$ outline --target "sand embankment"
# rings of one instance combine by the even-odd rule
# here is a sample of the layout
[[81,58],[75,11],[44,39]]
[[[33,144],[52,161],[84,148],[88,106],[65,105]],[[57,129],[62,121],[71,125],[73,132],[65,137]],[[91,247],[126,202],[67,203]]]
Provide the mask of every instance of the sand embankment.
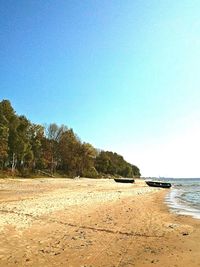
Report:
[[168,266],[200,266],[199,244],[200,222],[185,216],[178,216],[171,214],[163,203],[163,198],[166,191],[147,187],[143,181],[137,180],[135,184],[120,184],[110,180],[80,179],[76,180],[64,179],[51,179],[5,180],[1,179],[0,184],[0,266],[88,266]]

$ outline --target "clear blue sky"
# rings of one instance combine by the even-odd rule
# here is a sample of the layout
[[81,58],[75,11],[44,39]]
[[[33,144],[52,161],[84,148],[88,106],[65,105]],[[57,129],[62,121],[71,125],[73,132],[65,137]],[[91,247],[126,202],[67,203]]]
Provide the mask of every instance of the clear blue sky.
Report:
[[125,159],[139,167],[144,176],[200,177],[199,159],[200,145],[200,2],[193,0],[160,0],[138,1],[128,0],[54,1],[0,0],[0,100],[9,99],[18,114],[24,114],[33,122],[40,124],[54,122],[67,125],[73,128],[83,141],[92,143],[95,147],[118,152],[123,155]]

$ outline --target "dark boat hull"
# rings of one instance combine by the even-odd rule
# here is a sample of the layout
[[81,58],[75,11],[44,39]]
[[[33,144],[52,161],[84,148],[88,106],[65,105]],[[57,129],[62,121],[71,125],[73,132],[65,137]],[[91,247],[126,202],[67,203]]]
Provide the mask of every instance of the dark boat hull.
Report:
[[136,181],[133,179],[119,179],[121,178],[117,179],[118,178],[114,179],[116,181],[114,182],[123,183],[133,183]]
[[146,183],[148,186],[155,187],[165,188],[169,188],[172,186],[170,185],[172,184],[163,182],[151,181],[146,181]]

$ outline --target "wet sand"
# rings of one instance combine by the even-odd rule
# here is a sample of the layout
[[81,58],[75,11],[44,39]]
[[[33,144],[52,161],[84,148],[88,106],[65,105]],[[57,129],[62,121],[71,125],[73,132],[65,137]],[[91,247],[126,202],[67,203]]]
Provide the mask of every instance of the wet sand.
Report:
[[136,184],[124,184],[116,183],[112,180],[80,179],[76,180],[64,179],[14,179],[0,179],[0,266],[68,266],[102,267],[119,266],[181,266],[200,266],[200,220],[196,220],[186,216],[177,215],[170,213],[163,200],[167,190],[150,188],[141,180],[136,180]]

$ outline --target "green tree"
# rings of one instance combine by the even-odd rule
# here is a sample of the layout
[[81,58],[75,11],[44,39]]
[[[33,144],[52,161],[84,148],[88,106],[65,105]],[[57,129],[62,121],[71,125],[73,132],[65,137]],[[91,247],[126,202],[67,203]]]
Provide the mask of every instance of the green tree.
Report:
[[102,150],[96,158],[95,163],[95,167],[98,172],[103,174],[107,174],[108,172],[110,162],[109,155],[105,152],[103,151]]
[[78,175],[80,175],[79,172],[80,157],[79,154],[81,146],[81,143],[77,136],[74,134],[73,129],[69,129],[62,133],[61,137],[59,141],[59,151],[61,162],[61,167],[65,172],[71,176]]
[[78,153],[79,161],[79,165],[78,167],[80,176],[91,177],[98,176],[98,172],[96,170],[94,166],[94,162],[97,155],[97,151],[91,144],[83,142],[85,143],[81,144],[80,145],[79,151]]
[[72,176],[77,175],[91,177],[96,177],[100,174],[117,175],[129,177],[135,176],[140,177],[140,171],[138,167],[127,162],[124,159],[121,155],[108,151],[97,151],[91,144],[83,142],[83,144],[78,136],[74,133],[73,129],[69,129],[63,125],[59,126],[55,123],[49,124],[44,130],[44,127],[40,125],[31,123],[25,116],[18,116],[11,105],[10,101],[6,100],[2,100],[0,103],[0,168],[11,167],[13,174],[16,168],[22,173],[27,170],[32,172],[36,169],[49,169],[52,173],[58,170],[68,175]]
[[48,145],[48,149],[49,161],[51,172],[51,173],[55,172],[56,169],[60,162],[60,158],[58,150],[59,150],[59,142],[63,134],[67,129],[67,127],[63,125],[60,126],[60,128],[57,124],[53,123],[46,128],[46,135],[49,141],[50,142],[45,142],[46,146]]
[[24,167],[29,168],[32,162],[33,158],[33,153],[31,144],[30,135],[31,124],[28,119],[24,116],[19,116],[18,119],[18,125],[15,132],[15,136],[14,147],[13,149],[15,152],[16,157],[17,161],[17,165],[19,169],[24,169]]
[[132,171],[134,176],[136,177],[140,177],[141,175],[140,170],[137,166],[133,165],[131,165]]
[[140,177],[140,173],[139,168],[134,165],[132,165],[124,160],[124,158],[120,155],[119,154],[108,151],[101,151],[98,155],[95,160],[95,167],[98,172],[104,174],[115,175],[119,175],[125,177],[131,177],[135,176]]
[[6,100],[2,100],[0,103],[0,119],[1,125],[2,127],[6,127],[8,130],[8,141],[7,139],[8,145],[8,163],[9,161],[12,167],[12,172],[14,172],[16,165],[17,161],[16,157],[15,144],[17,141],[17,132],[16,130],[18,126],[18,118],[14,110],[11,105],[10,101]]
[[40,125],[36,124],[32,124],[30,127],[30,142],[33,155],[32,170],[39,168],[38,169],[45,167],[44,166],[44,161],[42,147],[43,139],[45,138],[44,133],[44,127]]
[[3,169],[5,165],[6,161],[8,157],[8,140],[9,132],[9,128],[0,124],[0,165],[1,169]]

